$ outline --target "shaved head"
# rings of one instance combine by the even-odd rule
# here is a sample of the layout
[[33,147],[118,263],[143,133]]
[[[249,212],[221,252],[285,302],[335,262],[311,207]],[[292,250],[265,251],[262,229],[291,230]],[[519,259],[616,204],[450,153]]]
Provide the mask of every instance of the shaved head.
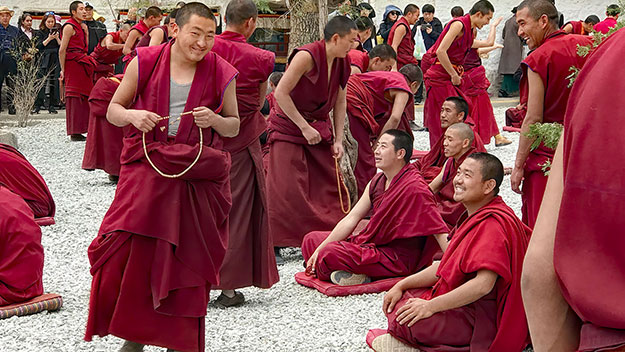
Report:
[[475,137],[474,133],[472,129],[468,124],[461,122],[462,123],[457,123],[452,125],[447,128],[447,131],[451,131],[456,133],[457,137],[458,137],[463,140],[467,139],[470,141],[469,145],[472,145],[473,142]]
[[396,60],[397,56],[395,51],[392,46],[391,46],[387,44],[379,44],[374,47],[369,51],[368,55],[370,59],[372,59],[376,57],[378,57],[382,60],[387,60],[391,59]]
[[399,72],[403,74],[410,83],[417,82],[418,82],[419,85],[423,80],[423,74],[421,70],[418,65],[412,64],[407,64],[402,67],[399,71]]
[[228,24],[237,26],[242,24],[246,21],[251,18],[257,18],[258,14],[258,10],[256,5],[253,0],[233,0],[228,3],[226,10],[226,23]]
[[502,184],[504,176],[504,169],[503,165],[499,159],[495,156],[489,153],[477,152],[479,153],[474,153],[468,156],[467,159],[471,159],[477,161],[480,165],[481,172],[482,176],[482,181],[486,181],[492,179],[494,180],[496,185],[493,191],[495,196],[497,196],[499,192],[500,185]]
[[555,6],[551,1],[547,0],[524,0],[517,8],[517,12],[527,8],[528,13],[531,18],[537,21],[544,15],[548,18],[549,22],[553,28],[559,28],[559,17],[558,12]]

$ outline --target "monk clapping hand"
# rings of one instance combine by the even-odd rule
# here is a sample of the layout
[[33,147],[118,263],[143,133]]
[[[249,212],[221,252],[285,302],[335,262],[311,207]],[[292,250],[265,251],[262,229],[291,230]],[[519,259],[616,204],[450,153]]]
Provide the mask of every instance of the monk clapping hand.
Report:
[[193,109],[193,113],[194,121],[197,126],[201,128],[207,128],[213,126],[217,120],[221,117],[210,109],[206,107],[197,107]]
[[127,122],[131,124],[142,132],[146,133],[151,131],[157,124],[159,119],[159,115],[155,113],[149,111],[143,110],[133,110],[129,109],[126,113],[126,118]]

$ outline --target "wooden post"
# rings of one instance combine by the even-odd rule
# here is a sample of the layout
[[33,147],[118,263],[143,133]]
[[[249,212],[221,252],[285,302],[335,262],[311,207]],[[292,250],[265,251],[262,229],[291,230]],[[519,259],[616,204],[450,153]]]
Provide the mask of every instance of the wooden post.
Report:
[[324,38],[324,30],[326,23],[327,25],[328,17],[328,0],[318,0],[319,2],[318,6],[319,8],[319,34],[320,38]]

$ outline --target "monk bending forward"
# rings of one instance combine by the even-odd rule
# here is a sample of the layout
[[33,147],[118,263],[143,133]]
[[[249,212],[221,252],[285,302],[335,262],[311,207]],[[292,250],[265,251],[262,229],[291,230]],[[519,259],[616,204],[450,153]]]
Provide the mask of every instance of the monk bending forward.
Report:
[[178,351],[204,351],[205,318],[211,285],[219,284],[218,274],[226,251],[228,235],[228,216],[231,206],[229,175],[231,162],[229,154],[222,150],[222,137],[237,136],[239,126],[235,79],[237,72],[231,65],[210,51],[214,41],[216,22],[211,10],[202,3],[189,3],[178,11],[173,33],[175,40],[165,45],[139,48],[111,102],[107,116],[110,122],[125,129],[124,145],[122,151],[120,176],[114,200],[88,253],[93,277],[86,337],[88,341],[95,335],[104,336],[110,334],[126,339],[121,351],[141,351],[145,344],[161,346]]
[[451,233],[450,243],[441,261],[397,283],[384,297],[383,309],[388,318],[388,333],[373,339],[372,347],[378,352],[387,351],[454,351],[522,351],[528,340],[528,330],[521,298],[520,283],[521,267],[530,236],[530,229],[524,225],[497,194],[504,175],[503,165],[495,156],[485,153],[476,153],[471,155],[461,164],[454,180],[456,200],[463,203],[467,210]]
[[[315,273],[319,279],[332,282],[339,285],[350,285],[366,283],[371,280],[410,275],[431,264],[434,256],[440,249],[445,250],[447,246],[447,227],[438,213],[433,197],[421,175],[409,163],[412,150],[412,138],[408,133],[392,128],[381,135],[375,151],[376,166],[383,171],[377,174],[366,187],[364,193],[352,211],[338,223],[332,232],[312,232],[305,236],[302,246],[302,251],[307,264],[308,272]],[[359,234],[352,234],[357,225],[371,210],[372,216],[366,227]]]

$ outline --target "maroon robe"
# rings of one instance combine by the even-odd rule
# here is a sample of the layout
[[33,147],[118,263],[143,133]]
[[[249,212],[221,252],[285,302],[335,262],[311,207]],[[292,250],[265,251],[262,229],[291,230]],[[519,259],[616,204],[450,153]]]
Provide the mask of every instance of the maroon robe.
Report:
[[224,148],[232,154],[232,166],[230,174],[230,181],[232,192],[232,209],[230,213],[230,234],[227,251],[220,273],[221,280],[219,287],[225,289],[232,289],[251,286],[269,288],[279,280],[273,248],[273,242],[269,234],[266,209],[266,195],[265,176],[259,137],[266,129],[266,120],[260,112],[260,84],[267,81],[274,67],[275,55],[268,51],[257,48],[247,43],[243,35],[230,31],[226,31],[216,37],[212,50],[236,68],[240,72],[236,83],[240,125],[239,134],[233,138],[224,138]]
[[[145,135],[148,152],[153,162],[165,173],[179,173],[196,158],[199,148],[199,133],[203,133],[204,141],[202,153],[197,163],[183,177],[172,179],[160,176],[147,162],[142,145],[142,133],[131,125],[124,128],[125,136],[121,159],[122,167],[114,200],[103,221],[98,235],[89,247],[89,256],[93,278],[88,321],[85,340],[90,341],[93,335],[105,336],[109,334],[140,343],[165,347],[181,351],[204,351],[205,318],[211,285],[219,284],[219,270],[226,251],[228,235],[228,216],[231,206],[229,177],[230,167],[230,154],[222,150],[222,140],[214,130],[207,128],[199,131],[192,117],[182,117],[175,139],[168,137],[168,121],[163,120],[150,132]],[[170,60],[171,44],[138,49],[137,54],[139,65],[137,91],[132,108],[148,110],[165,117],[169,112]],[[237,74],[233,67],[214,53],[210,52],[198,63],[184,111],[189,111],[198,106],[205,106],[220,113],[224,91]]]
[[0,184],[2,184],[16,194],[22,197],[31,210],[35,218],[55,217],[55,204],[51,194],[45,181],[39,173],[28,161],[21,153],[11,146],[0,143]]
[[583,26],[584,21],[580,20],[581,21],[570,21],[566,23],[562,26],[563,29],[566,25],[571,24],[572,28],[572,32],[569,33],[571,34],[586,35],[590,35],[590,33],[586,32]]
[[[339,89],[346,87],[350,72],[349,60],[345,58],[336,58],[333,63],[329,80],[326,53],[326,43],[322,40],[297,48],[290,56],[289,62],[298,51],[306,51],[312,56],[314,63],[313,69],[301,77],[290,96],[298,110],[311,126],[319,131],[323,141],[315,145],[309,145],[298,127],[287,117],[277,103],[271,111],[268,122],[270,151],[267,178],[267,191],[269,226],[275,246],[292,246],[299,247],[305,234],[315,230],[331,230],[344,215],[341,209],[335,171],[335,160],[332,153],[332,126],[329,115],[336,102]],[[297,213],[296,221],[289,221]]]
[[70,39],[67,47],[67,51],[65,63],[64,80],[66,115],[66,121],[67,135],[86,133],[88,129],[89,113],[88,99],[93,85],[93,78],[95,63],[92,57],[87,54],[88,42],[88,37],[83,30],[80,24],[71,17],[63,26],[73,26],[75,33]]
[[400,26],[405,26],[406,32],[399,45],[397,51],[397,70],[401,69],[404,65],[411,64],[418,65],[418,62],[414,56],[414,51],[415,41],[412,35],[410,25],[404,16],[401,16],[393,25],[389,33],[387,42],[390,46],[392,44],[396,29]]
[[114,77],[100,79],[93,88],[89,101],[90,107],[90,117],[88,133],[89,137],[86,142],[82,165],[82,169],[89,170],[100,169],[105,171],[107,174],[118,176],[120,171],[120,159],[123,142],[123,129],[112,124],[107,120],[106,115],[109,104],[120,82],[122,75]]
[[141,37],[138,38],[131,48],[131,52],[123,57],[122,60],[126,68],[129,63],[136,55],[136,50],[135,50],[138,44],[148,31],[149,31],[150,27],[147,26],[144,21],[140,20],[138,23],[133,26],[129,32],[129,35],[133,30],[140,33]]
[[622,147],[623,131],[615,121],[620,113],[615,110],[625,88],[625,76],[623,71],[611,69],[621,64],[625,53],[622,43],[625,39],[625,31],[620,30],[603,42],[589,58],[576,80],[571,92],[565,119],[563,158],[564,185],[555,239],[554,264],[564,297],[583,322],[578,350],[587,351],[610,349],[625,345],[625,306],[621,303],[625,289],[625,258],[623,254],[625,239],[622,234],[625,224],[620,207],[624,187],[625,164]]
[[136,45],[136,48],[141,47],[145,47],[149,46],[151,39],[150,34],[151,36],[151,33],[154,29],[159,28],[164,31],[164,37],[159,44],[161,44],[165,43],[169,40],[168,25],[161,25],[159,26],[155,26],[150,28],[139,40]]
[[[577,55],[577,45],[585,46],[592,43],[592,39],[588,36],[567,34],[562,31],[557,31],[546,38],[544,42],[527,57],[521,64],[524,74],[521,82],[522,86],[528,86],[527,79],[527,70],[529,69],[540,75],[545,88],[543,123],[564,123],[564,117],[569,96],[571,90],[568,86],[569,81],[566,77],[570,75],[569,67],[574,66],[581,69],[587,58]],[[541,144],[538,148],[531,152],[526,160],[524,170],[524,179],[522,189],[522,221],[533,229],[546,186],[547,178],[542,170],[542,165],[553,159],[554,151]]]
[[[451,234],[452,238],[437,271],[438,280],[433,288],[414,289],[405,291],[402,299],[397,303],[393,312],[387,315],[389,334],[425,352],[436,351],[521,351],[528,343],[528,328],[521,296],[520,282],[523,260],[530,238],[531,230],[521,222],[500,197],[497,197],[470,216],[465,213]],[[473,278],[479,270],[490,270],[498,275],[494,288],[490,293],[473,303],[466,306],[437,313],[429,318],[418,321],[411,327],[400,325],[396,320],[397,312],[410,298],[417,297],[427,300],[443,295],[457,288]]]
[[[95,60],[96,64],[93,81],[95,85],[100,78],[114,75],[114,69],[113,65],[115,65],[123,55],[122,50],[109,50],[99,42],[90,56]],[[113,43],[118,44],[123,44],[120,34],[120,31],[108,33],[113,39]]]
[[[448,233],[447,227],[436,210],[434,199],[427,185],[416,170],[407,163],[392,180],[389,186],[385,191],[386,180],[384,173],[378,173],[371,181],[369,195],[372,206],[372,216],[365,228],[357,234],[353,234],[345,240],[328,243],[319,253],[315,268],[315,273],[319,279],[329,281],[332,271],[343,270],[358,274],[364,274],[375,280],[400,276],[407,276],[431,265],[434,255],[441,249],[432,235]],[[306,262],[330,232],[311,232],[303,239],[302,252]]]
[[428,51],[422,62],[422,67],[424,67],[424,82],[427,96],[424,107],[424,126],[428,128],[430,139],[430,146],[433,147],[435,143],[443,133],[440,123],[440,111],[445,99],[451,96],[462,96],[470,103],[471,100],[466,97],[459,86],[452,85],[450,76],[437,59],[436,55],[436,51],[454,21],[460,22],[463,26],[462,37],[454,39],[447,52],[447,54],[452,64],[462,77],[464,70],[462,66],[468,53],[473,45],[474,35],[471,25],[470,15],[468,15],[452,19],[450,23],[445,28],[435,43]]
[[[398,72],[374,71],[350,76],[347,87],[347,115],[350,121],[350,130],[353,137],[358,143],[358,158],[354,170],[358,188],[358,195],[362,194],[367,184],[376,173],[373,145],[390,116],[394,101],[390,101],[389,90],[393,89],[407,92],[409,96],[407,105],[412,104],[412,94],[403,74]],[[410,132],[409,127],[405,132]]]
[[355,49],[349,50],[348,57],[351,65],[356,67],[363,73],[368,71],[369,61],[369,57],[367,52],[363,50]]
[[42,279],[44,260],[44,252],[41,243],[41,230],[34,220],[31,211],[22,198],[0,183],[0,307],[7,305],[24,302],[44,293]]
[[465,73],[463,77],[461,88],[466,98],[470,99],[469,104],[471,110],[469,114],[473,119],[475,126],[474,128],[480,136],[481,140],[490,143],[491,138],[499,134],[499,131],[488,91],[487,91],[490,86],[490,82],[487,78],[485,69],[478,54],[477,49],[471,49],[466,58],[464,64]]

